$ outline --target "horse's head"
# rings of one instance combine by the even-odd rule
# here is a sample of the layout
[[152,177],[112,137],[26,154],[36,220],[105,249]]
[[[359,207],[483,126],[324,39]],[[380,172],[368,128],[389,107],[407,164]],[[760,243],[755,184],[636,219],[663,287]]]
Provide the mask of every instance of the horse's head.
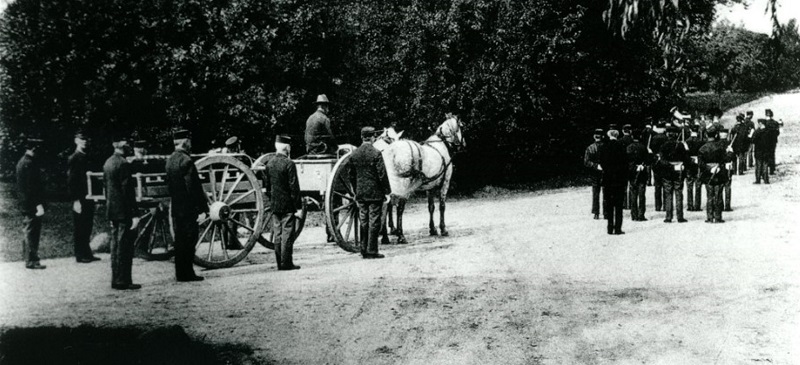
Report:
[[463,125],[457,116],[448,113],[445,122],[439,126],[436,132],[436,135],[448,144],[452,146],[456,149],[460,149],[466,147],[466,142],[462,134],[462,129]]

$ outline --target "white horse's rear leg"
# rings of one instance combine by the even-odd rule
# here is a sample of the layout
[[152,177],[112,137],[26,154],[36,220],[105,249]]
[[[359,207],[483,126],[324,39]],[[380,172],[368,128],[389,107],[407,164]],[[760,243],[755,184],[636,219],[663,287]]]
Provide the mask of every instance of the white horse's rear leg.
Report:
[[426,192],[428,202],[429,218],[429,231],[431,236],[439,235],[435,225],[433,217],[435,209],[434,197],[433,192],[430,190]]
[[397,229],[396,234],[398,238],[397,243],[400,244],[406,244],[407,241],[404,235],[403,226],[403,215],[406,203],[406,199],[398,198],[397,203]]

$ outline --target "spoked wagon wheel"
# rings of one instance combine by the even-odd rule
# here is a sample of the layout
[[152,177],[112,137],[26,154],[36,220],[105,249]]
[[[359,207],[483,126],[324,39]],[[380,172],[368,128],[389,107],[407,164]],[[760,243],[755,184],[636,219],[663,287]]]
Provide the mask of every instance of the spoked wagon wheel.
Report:
[[141,209],[142,213],[136,231],[137,236],[134,242],[136,256],[148,260],[165,260],[170,258],[174,254],[173,247],[173,240],[170,225],[168,208],[162,203],[155,202]]
[[[256,241],[261,244],[261,245],[269,249],[274,249],[272,233],[273,227],[272,213],[269,199],[264,193],[264,215],[261,238]],[[308,207],[311,203],[309,197],[303,197],[301,202],[302,204],[302,213],[300,218],[295,220],[293,236],[293,239],[297,239],[303,229],[306,220]],[[264,171],[266,164],[276,153],[266,153],[255,160],[251,167],[254,172],[259,176],[266,178]]]
[[206,268],[223,268],[232,266],[244,259],[253,247],[261,232],[264,217],[261,185],[255,175],[246,164],[230,156],[220,155],[213,155],[197,160],[196,165],[208,201],[210,212],[209,216],[199,224],[199,236],[195,249],[195,263]]
[[355,201],[355,190],[353,184],[350,180],[349,170],[350,168],[349,162],[351,154],[347,154],[339,160],[333,168],[330,177],[325,195],[325,216],[327,225],[332,232],[338,245],[346,251],[356,253],[361,251],[359,238],[360,234],[359,229],[359,211],[358,206]]

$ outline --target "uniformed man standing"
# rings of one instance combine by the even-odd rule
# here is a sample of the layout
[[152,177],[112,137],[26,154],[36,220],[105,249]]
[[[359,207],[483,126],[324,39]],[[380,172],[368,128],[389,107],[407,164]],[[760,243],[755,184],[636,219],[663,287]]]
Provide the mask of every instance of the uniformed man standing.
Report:
[[42,223],[42,218],[45,214],[44,205],[44,188],[39,164],[36,157],[37,152],[43,141],[35,138],[27,138],[26,143],[26,151],[16,165],[16,180],[19,206],[18,207],[24,219],[25,238],[23,248],[23,252],[26,262],[26,269],[45,269],[46,265],[41,265],[38,252]]
[[289,158],[290,152],[290,139],[286,136],[278,136],[275,143],[276,155],[266,163],[264,185],[266,193],[269,198],[272,211],[273,233],[273,240],[277,266],[277,270],[297,270],[301,267],[293,264],[293,250],[295,217],[302,213],[302,205],[296,168],[294,162]]
[[317,97],[316,103],[317,110],[307,119],[305,133],[305,137],[306,149],[308,154],[335,154],[337,149],[333,136],[330,120],[327,115],[329,108],[329,101],[326,95],[322,94]]
[[[630,144],[634,142],[634,139],[632,133],[632,127],[629,123],[622,126],[622,135],[619,140],[623,145],[626,149]],[[630,205],[629,202],[631,198],[631,190],[629,185],[626,185],[624,196],[623,205],[623,209],[630,209]]]
[[628,161],[625,148],[620,141],[616,140],[619,136],[619,132],[615,130],[609,130],[607,134],[610,139],[604,143],[599,152],[599,158],[600,164],[603,174],[602,178],[603,192],[606,201],[607,233],[617,235],[625,234],[622,230],[623,212],[622,207],[624,190],[628,180]]
[[168,158],[166,162],[166,179],[171,200],[171,213],[173,220],[175,235],[175,260],[176,278],[179,282],[202,281],[204,277],[196,276],[193,267],[194,250],[199,236],[198,222],[204,220],[209,210],[206,196],[199,179],[198,172],[190,156],[191,146],[190,133],[186,130],[180,130],[173,133],[173,139],[175,150]]
[[369,259],[383,258],[385,256],[378,253],[378,239],[381,227],[381,218],[383,202],[391,191],[387,174],[382,155],[372,144],[375,139],[375,128],[367,126],[361,129],[362,144],[352,154],[350,158],[350,177],[354,183],[356,199],[359,209],[359,216],[361,247],[362,258]]
[[725,164],[733,158],[732,149],[728,150],[726,142],[719,139],[718,128],[707,131],[709,141],[699,149],[699,162],[701,170],[701,180],[706,186],[707,194],[706,207],[707,223],[722,223],[726,222],[722,218],[723,205],[722,194],[722,188],[728,177]]
[[770,155],[770,146],[771,140],[770,131],[766,130],[766,119],[758,119],[759,128],[755,130],[753,137],[753,149],[755,161],[755,184],[761,184],[762,178],[765,184],[770,184],[768,166]]
[[114,154],[105,161],[103,168],[105,192],[107,211],[107,217],[112,226],[111,241],[111,258],[112,278],[111,285],[113,289],[124,290],[140,289],[141,285],[132,283],[132,275],[131,270],[134,251],[134,236],[132,231],[139,224],[138,211],[135,193],[135,184],[130,164],[125,157],[132,155],[132,149],[125,137],[118,136],[113,139]]
[[769,174],[772,175],[775,173],[776,165],[775,153],[779,135],[780,135],[780,123],[773,119],[773,113],[771,109],[765,109],[765,115],[767,119],[765,123],[766,128],[769,133],[768,134],[770,143],[769,146],[769,160],[768,162]]
[[747,110],[745,118],[745,123],[748,128],[748,140],[750,143],[749,148],[747,154],[747,167],[751,168],[755,167],[754,152],[754,148],[752,139],[754,133],[757,126],[755,121],[753,121],[754,114],[752,110]]
[[[731,146],[736,142],[730,140],[730,133],[728,129],[723,129],[719,130],[720,141],[726,142],[726,149],[733,152],[733,158],[725,164],[727,176],[727,180],[723,185],[722,192],[723,190],[723,211],[728,212],[732,211],[731,203],[732,195],[732,181],[737,167],[736,163],[737,159],[735,147]],[[732,138],[738,139],[738,136],[734,135]]]
[[90,246],[90,242],[95,210],[94,202],[85,198],[88,194],[86,181],[87,177],[88,165],[86,151],[89,141],[86,135],[82,131],[78,131],[75,135],[74,140],[76,147],[75,151],[68,159],[67,181],[68,193],[72,202],[74,232],[73,230],[74,253],[77,262],[82,263],[89,263],[100,259],[94,256]]
[[661,158],[657,166],[658,173],[662,181],[662,186],[664,187],[666,216],[664,222],[671,223],[673,218],[673,207],[679,223],[686,222],[683,215],[683,200],[684,174],[685,166],[690,161],[687,149],[685,144],[677,140],[679,128],[671,125],[668,129],[668,140],[660,147],[660,154]]
[[660,175],[660,170],[656,166],[661,157],[660,152],[663,145],[668,139],[665,134],[666,128],[666,123],[662,120],[653,130],[653,134],[650,143],[650,148],[656,155],[656,161],[652,170],[653,172],[654,197],[655,211],[663,211],[664,209],[663,204],[665,196],[663,185],[663,180]]
[[627,146],[626,151],[628,159],[628,175],[630,191],[630,198],[629,203],[632,221],[646,221],[645,215],[646,205],[646,186],[648,178],[647,173],[647,166],[651,163],[652,156],[648,151],[645,145],[641,143],[639,136],[635,135],[632,142]]
[[[593,137],[594,141],[591,145],[587,147],[584,157],[584,164],[589,170],[592,181],[592,199],[591,212],[594,216],[594,219],[599,219],[600,207],[600,197],[602,178],[602,172],[599,163],[599,150],[603,143],[603,129],[595,129]],[[605,213],[605,203],[603,207],[604,215]]]
[[745,122],[745,117],[742,113],[736,116],[736,124],[729,133],[732,135],[732,144],[736,158],[733,162],[734,169],[733,173],[737,173],[739,175],[744,175],[744,173],[747,169],[747,154],[750,144],[749,127]]
[[701,211],[702,188],[702,184],[700,180],[700,169],[698,163],[699,149],[706,143],[701,138],[699,134],[699,125],[692,125],[690,136],[686,141],[688,148],[689,161],[685,169],[687,186],[686,190],[687,200],[687,211]]

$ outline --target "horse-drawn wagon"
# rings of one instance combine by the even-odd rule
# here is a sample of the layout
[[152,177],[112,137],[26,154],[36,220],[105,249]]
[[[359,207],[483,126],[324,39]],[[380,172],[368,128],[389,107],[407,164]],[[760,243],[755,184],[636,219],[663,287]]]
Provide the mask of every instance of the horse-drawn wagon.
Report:
[[[207,268],[231,267],[245,258],[257,242],[268,248],[272,248],[271,237],[272,224],[269,199],[262,185],[262,174],[268,161],[275,153],[268,153],[254,160],[245,154],[213,154],[193,155],[210,211],[208,217],[199,223],[200,234],[195,247],[195,264]],[[309,209],[318,209],[324,212],[328,232],[340,247],[351,252],[359,252],[358,208],[355,202],[355,193],[347,172],[349,157],[354,148],[351,144],[338,147],[337,155],[305,156],[295,159],[303,204],[302,213],[295,225],[295,238],[302,232]],[[136,253],[150,259],[164,259],[172,255],[172,232],[164,162],[167,156],[154,155],[133,158],[133,176],[137,203],[140,210],[140,220],[135,230]],[[87,172],[88,200],[105,201],[102,172]]]

